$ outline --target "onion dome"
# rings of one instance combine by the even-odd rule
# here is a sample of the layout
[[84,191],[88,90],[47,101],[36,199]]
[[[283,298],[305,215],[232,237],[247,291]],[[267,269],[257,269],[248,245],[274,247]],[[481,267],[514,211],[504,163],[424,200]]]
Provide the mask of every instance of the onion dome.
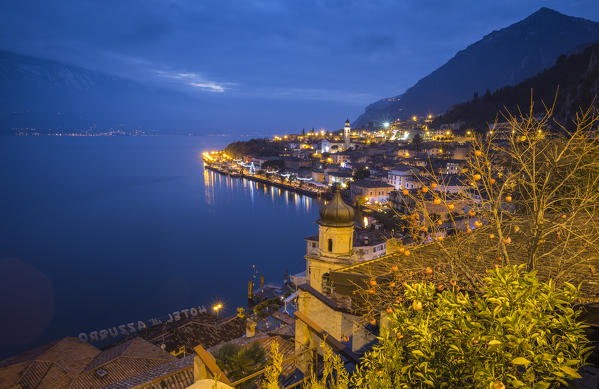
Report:
[[354,220],[355,212],[353,208],[345,203],[341,197],[339,188],[337,188],[333,197],[332,201],[327,204],[322,206],[319,211],[320,217],[318,224],[329,227],[348,227],[354,225]]
[[348,126],[350,125],[350,121],[349,120],[350,119],[346,120],[345,125]]

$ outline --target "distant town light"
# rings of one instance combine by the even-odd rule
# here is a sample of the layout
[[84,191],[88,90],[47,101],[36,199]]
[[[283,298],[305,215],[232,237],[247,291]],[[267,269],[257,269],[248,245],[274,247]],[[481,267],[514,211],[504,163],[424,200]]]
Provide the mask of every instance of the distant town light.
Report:
[[418,119],[416,115],[415,114],[412,118],[413,121],[417,121],[417,119]]
[[388,122],[384,122],[383,125],[384,128],[388,128],[390,125],[390,123]]

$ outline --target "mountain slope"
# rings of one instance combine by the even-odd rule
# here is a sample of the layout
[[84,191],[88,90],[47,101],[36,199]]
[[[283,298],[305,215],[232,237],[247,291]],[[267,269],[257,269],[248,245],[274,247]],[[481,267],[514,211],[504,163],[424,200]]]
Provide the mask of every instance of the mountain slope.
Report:
[[70,65],[44,59],[26,56],[0,50],[0,128],[21,127],[75,127],[84,128],[94,125],[101,127],[172,127],[177,125],[177,112],[183,109],[191,110],[195,102],[186,96],[174,92],[152,89],[130,80]]
[[431,113],[438,114],[443,112],[453,105],[470,99],[476,91],[482,95],[487,89],[492,90],[508,85],[514,85],[553,65],[559,55],[575,51],[599,40],[599,23],[579,18],[567,16],[547,8],[542,8],[525,19],[501,30],[492,32],[479,41],[459,52],[445,64],[418,82],[404,93],[394,98],[383,99],[368,106],[363,114],[352,125],[358,127],[366,126],[371,121],[376,125],[382,121],[408,117],[414,114],[421,115]]
[[558,89],[555,116],[565,123],[571,122],[575,117],[576,112],[581,108],[585,109],[593,102],[599,107],[599,101],[595,100],[599,94],[599,42],[587,48],[581,53],[560,57],[554,66],[530,78],[515,86],[509,86],[499,89],[493,93],[474,100],[456,105],[444,114],[436,118],[433,125],[438,126],[443,124],[460,123],[463,128],[474,128],[484,132],[495,120],[502,121],[501,111],[507,110],[516,114],[519,108],[526,113],[529,109],[531,92],[532,91],[536,109],[540,111],[544,110],[542,103],[551,105]]

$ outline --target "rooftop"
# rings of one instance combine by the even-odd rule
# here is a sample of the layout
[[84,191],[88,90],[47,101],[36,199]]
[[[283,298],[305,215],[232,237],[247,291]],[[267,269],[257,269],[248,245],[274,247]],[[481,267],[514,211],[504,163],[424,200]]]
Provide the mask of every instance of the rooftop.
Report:
[[352,187],[376,188],[394,188],[394,187],[382,181],[378,180],[362,179],[352,183]]
[[[349,296],[357,289],[365,286],[370,279],[390,280],[399,276],[404,280],[420,280],[427,267],[433,269],[436,274],[447,280],[455,280],[468,290],[474,276],[484,276],[487,270],[500,263],[500,259],[494,256],[483,254],[488,247],[488,225],[468,234],[462,233],[458,236],[447,237],[444,244],[431,243],[416,247],[406,247],[405,249],[411,251],[409,256],[396,252],[376,259],[355,264],[332,272],[331,276],[336,292]],[[555,261],[545,258],[537,264],[537,274],[540,280],[552,279],[558,283],[569,282],[581,286],[581,290],[590,301],[599,301],[599,276],[595,273],[599,266],[599,256],[590,252],[587,259],[569,265],[567,269]],[[511,244],[507,246],[511,264],[524,264],[528,258],[525,241],[519,239],[516,233]],[[449,258],[460,258],[460,261],[453,261]],[[544,243],[551,245],[551,241]],[[396,265],[397,270],[393,270]]]
[[[354,247],[358,247],[373,246],[386,242],[386,238],[384,234],[379,230],[373,229],[367,228],[369,229],[355,228],[353,236]],[[304,238],[308,241],[318,242],[319,238],[318,235],[315,235]],[[367,236],[368,240],[368,245],[366,245],[364,241]]]

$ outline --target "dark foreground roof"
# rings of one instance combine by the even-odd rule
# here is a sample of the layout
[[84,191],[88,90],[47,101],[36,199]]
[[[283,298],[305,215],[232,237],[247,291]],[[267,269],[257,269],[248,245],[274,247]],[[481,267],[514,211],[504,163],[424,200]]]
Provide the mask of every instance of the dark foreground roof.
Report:
[[[416,282],[428,266],[447,280],[455,280],[466,288],[471,288],[474,277],[484,277],[487,270],[501,264],[501,257],[484,254],[489,245],[487,226],[467,235],[461,231],[459,237],[454,236],[446,239],[443,244],[431,243],[416,247],[404,247],[411,254],[407,256],[399,251],[379,258],[352,265],[332,272],[330,277],[336,292],[349,296],[357,289],[365,287],[370,279],[389,280],[401,275],[402,279],[409,281],[411,277]],[[599,256],[590,250],[584,256],[566,266],[549,258],[540,260],[535,267],[540,280],[552,279],[558,283],[568,282],[581,286],[581,290],[588,301],[599,301]],[[513,241],[507,248],[512,265],[526,264],[527,258],[526,242],[521,241],[514,235]],[[449,260],[450,255],[460,261]],[[546,242],[548,246],[553,242]]]

